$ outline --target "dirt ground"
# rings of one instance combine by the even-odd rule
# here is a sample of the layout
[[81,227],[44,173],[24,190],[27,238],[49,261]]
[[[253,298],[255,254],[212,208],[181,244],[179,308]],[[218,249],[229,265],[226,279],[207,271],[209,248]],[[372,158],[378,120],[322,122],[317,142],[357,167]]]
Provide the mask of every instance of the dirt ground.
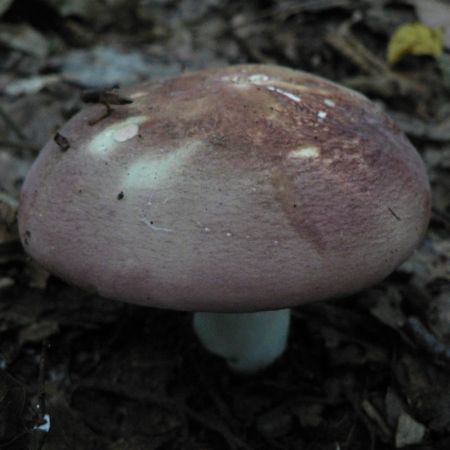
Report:
[[[450,3],[436,0],[251,0],[247,2],[213,0],[0,0],[0,448],[6,450],[42,449],[47,450],[285,449],[308,450],[380,450],[385,449],[450,450],[450,25]],[[64,122],[82,107],[80,93],[87,89],[108,87],[178,74],[183,71],[244,62],[275,63],[316,73],[366,94],[395,119],[422,154],[433,188],[433,207],[429,231],[419,250],[384,282],[351,298],[295,308],[288,350],[268,371],[248,378],[230,373],[221,360],[204,352],[192,332],[191,314],[140,307],[109,301],[81,291],[49,275],[26,256],[17,237],[16,216],[20,186],[39,150]],[[388,44],[399,26],[411,23],[442,28],[434,48],[421,34],[392,66],[386,62]],[[411,50],[417,43],[426,47],[423,52]]]

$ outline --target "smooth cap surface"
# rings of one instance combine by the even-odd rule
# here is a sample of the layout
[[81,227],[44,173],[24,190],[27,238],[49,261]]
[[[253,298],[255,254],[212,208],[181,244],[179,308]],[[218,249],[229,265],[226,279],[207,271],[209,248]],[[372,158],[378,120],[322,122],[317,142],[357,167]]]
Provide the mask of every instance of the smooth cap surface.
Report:
[[393,122],[362,95],[312,75],[275,66],[245,65],[198,72],[120,90],[120,95],[133,99],[132,104],[115,106],[111,115],[91,125],[105,111],[102,105],[89,106],[69,121],[58,133],[66,139],[61,147],[52,138],[39,155],[23,186],[19,217],[20,236],[27,252],[50,271],[70,282],[108,297],[145,305],[186,310],[221,311],[250,311],[279,308],[353,293],[383,279],[411,254],[422,238],[429,220],[430,192],[424,166],[417,152]]

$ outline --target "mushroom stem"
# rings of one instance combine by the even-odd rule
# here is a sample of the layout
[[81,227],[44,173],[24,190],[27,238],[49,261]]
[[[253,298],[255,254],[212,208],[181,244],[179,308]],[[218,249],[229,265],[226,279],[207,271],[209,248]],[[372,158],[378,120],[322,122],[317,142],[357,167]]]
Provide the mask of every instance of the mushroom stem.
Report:
[[246,373],[252,373],[267,367],[282,354],[286,346],[290,321],[290,309],[273,310],[250,313],[218,313],[198,312],[194,314],[193,324],[195,332],[202,343],[209,351],[225,358],[230,368],[237,372]]

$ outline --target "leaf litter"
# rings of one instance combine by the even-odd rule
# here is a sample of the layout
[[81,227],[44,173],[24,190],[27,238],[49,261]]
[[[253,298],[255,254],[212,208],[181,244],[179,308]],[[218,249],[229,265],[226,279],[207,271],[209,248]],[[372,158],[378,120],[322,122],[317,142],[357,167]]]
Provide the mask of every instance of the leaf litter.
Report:
[[[179,449],[265,449],[352,450],[410,448],[417,450],[447,450],[450,446],[450,154],[448,42],[444,23],[444,52],[436,57],[406,54],[390,68],[386,60],[387,45],[395,30],[403,24],[418,22],[437,28],[449,8],[443,1],[433,0],[425,11],[420,1],[400,0],[389,2],[348,0],[236,2],[178,0],[124,1],[42,0],[36,3],[18,0],[0,2],[0,351],[0,447],[12,450],[94,449],[98,450]],[[48,274],[25,255],[19,243],[15,219],[21,183],[38,150],[82,105],[79,92],[176,74],[184,70],[241,62],[276,63],[310,71],[362,91],[390,113],[418,148],[427,165],[433,191],[433,213],[429,231],[418,251],[382,284],[343,301],[326,302],[295,308],[288,351],[270,370],[251,378],[229,374],[222,362],[204,352],[194,338],[188,314],[113,303],[66,285]],[[43,10],[47,20],[37,19]]]

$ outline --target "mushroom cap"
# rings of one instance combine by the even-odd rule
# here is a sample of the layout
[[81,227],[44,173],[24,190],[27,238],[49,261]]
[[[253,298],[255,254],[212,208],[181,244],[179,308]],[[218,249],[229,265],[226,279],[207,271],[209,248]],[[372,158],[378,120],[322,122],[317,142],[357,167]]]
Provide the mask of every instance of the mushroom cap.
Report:
[[282,308],[353,293],[383,279],[411,254],[424,235],[430,215],[430,190],[425,168],[416,150],[392,121],[363,95],[307,73],[269,65],[241,65],[186,74],[119,90],[119,94],[134,100],[131,104],[114,106],[110,115],[90,125],[105,112],[102,104],[84,108],[59,131],[66,141],[59,145],[53,139],[45,146],[27,176],[22,191],[19,218],[20,235],[26,251],[51,272],[69,282],[111,298],[151,306],[186,310],[240,312]]

